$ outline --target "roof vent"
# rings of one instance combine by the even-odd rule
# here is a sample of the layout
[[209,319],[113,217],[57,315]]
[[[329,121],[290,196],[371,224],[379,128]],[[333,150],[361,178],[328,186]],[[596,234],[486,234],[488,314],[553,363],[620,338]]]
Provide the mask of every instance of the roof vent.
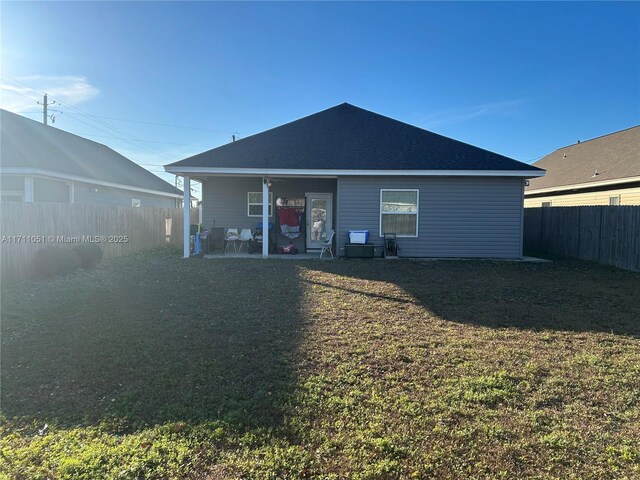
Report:
[[563,159],[567,157],[566,153],[564,154],[563,155]]
[[598,176],[599,174],[598,170],[596,169],[594,173],[591,178],[594,178]]
[[579,145],[580,141],[580,140],[578,140],[577,142]]

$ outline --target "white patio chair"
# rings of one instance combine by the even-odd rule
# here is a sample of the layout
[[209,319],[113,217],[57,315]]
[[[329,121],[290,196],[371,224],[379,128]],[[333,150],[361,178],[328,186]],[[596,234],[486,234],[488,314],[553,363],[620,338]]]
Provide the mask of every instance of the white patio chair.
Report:
[[253,234],[251,230],[251,229],[246,228],[241,230],[239,237],[240,244],[238,250],[237,249],[238,252],[242,251],[243,246],[247,246],[247,252],[250,252],[249,243],[254,240],[253,239]]
[[225,237],[225,247],[224,252],[226,253],[231,245],[235,252],[238,253],[238,242],[240,238],[239,236],[238,229],[234,228],[228,228]]
[[333,239],[335,234],[335,230],[330,230],[326,233],[328,233],[326,241],[319,243],[322,247],[320,258],[322,258],[324,253],[328,251],[331,255],[331,258],[334,258],[333,252],[332,247],[333,249]]

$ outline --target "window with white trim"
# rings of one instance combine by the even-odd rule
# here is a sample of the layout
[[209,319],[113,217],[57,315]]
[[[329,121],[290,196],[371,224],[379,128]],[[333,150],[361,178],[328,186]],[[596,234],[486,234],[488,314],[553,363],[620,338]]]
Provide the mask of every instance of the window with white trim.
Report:
[[546,202],[542,202],[541,206],[545,208],[551,207],[552,206],[552,202],[550,201]]
[[399,237],[418,237],[419,190],[415,189],[381,189],[380,194],[380,231],[379,231],[381,238],[386,233],[394,233]]
[[614,196],[610,196],[609,199],[609,205],[612,206],[619,206],[620,204],[620,196],[618,195]]
[[[247,215],[250,217],[262,217],[262,208],[263,204],[262,199],[262,192],[248,192],[247,197]],[[268,215],[271,217],[273,214],[273,193],[269,191],[269,196]]]

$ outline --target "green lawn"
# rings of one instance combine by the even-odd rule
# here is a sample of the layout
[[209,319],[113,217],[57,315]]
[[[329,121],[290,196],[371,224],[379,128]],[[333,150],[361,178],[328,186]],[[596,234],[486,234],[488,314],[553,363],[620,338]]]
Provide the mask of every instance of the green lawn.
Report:
[[339,261],[185,260],[163,253],[110,260],[98,268],[47,281],[3,287],[2,300],[0,478],[31,479],[209,479],[254,478],[260,479],[529,478],[587,479],[640,478],[640,274],[579,262],[539,264],[474,261]]

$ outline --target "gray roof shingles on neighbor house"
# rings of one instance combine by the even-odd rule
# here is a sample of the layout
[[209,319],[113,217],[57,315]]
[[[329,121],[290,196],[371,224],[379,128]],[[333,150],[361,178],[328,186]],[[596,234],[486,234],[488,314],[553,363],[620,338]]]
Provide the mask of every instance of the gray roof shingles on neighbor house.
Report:
[[538,168],[486,150],[427,131],[422,129],[343,102],[339,105],[283,125],[213,149],[166,166],[176,172],[180,167],[270,169],[392,170],[490,170],[540,172]]
[[640,126],[636,126],[627,129],[561,148],[546,156],[533,165],[547,170],[546,176],[530,180],[530,185],[525,188],[527,192],[571,185],[587,184],[618,180],[633,177],[640,177]]
[[161,192],[173,195],[182,194],[180,190],[107,146],[21,116],[4,110],[0,110],[1,150],[0,169],[15,168],[50,172],[82,178],[88,181],[94,180]]

